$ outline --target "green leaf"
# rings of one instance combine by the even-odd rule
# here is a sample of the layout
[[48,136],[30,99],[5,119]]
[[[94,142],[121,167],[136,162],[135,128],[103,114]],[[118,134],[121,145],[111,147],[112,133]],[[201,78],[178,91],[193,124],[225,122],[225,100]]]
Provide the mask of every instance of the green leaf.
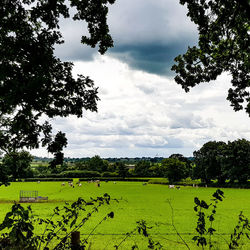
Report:
[[208,205],[203,199],[200,204],[201,207],[207,209],[210,207]]
[[108,217],[113,218],[114,218],[114,212],[110,212],[108,215]]
[[196,197],[194,199],[195,205],[196,203],[198,207],[200,204],[200,200]]

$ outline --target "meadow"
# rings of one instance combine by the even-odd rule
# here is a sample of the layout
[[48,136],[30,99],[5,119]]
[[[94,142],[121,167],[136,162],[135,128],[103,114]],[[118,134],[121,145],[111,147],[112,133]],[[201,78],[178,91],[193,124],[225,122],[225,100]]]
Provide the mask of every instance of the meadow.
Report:
[[[37,190],[40,196],[48,196],[48,202],[44,203],[32,203],[31,207],[35,216],[47,218],[52,214],[53,210],[56,206],[63,206],[66,202],[72,202],[81,197],[87,200],[91,197],[96,197],[108,193],[111,197],[119,200],[119,202],[112,201],[110,205],[106,205],[88,221],[80,231],[82,240],[89,233],[108,212],[114,211],[114,219],[109,219],[97,227],[90,239],[90,249],[114,249],[114,245],[119,243],[124,238],[126,233],[132,231],[136,226],[136,221],[143,219],[152,227],[149,231],[155,241],[159,241],[164,247],[164,249],[186,249],[185,245],[181,242],[172,225],[172,219],[177,230],[192,249],[198,249],[191,240],[195,233],[197,217],[194,211],[194,196],[209,202],[216,188],[203,188],[181,187],[180,190],[174,189],[169,189],[167,185],[160,185],[152,184],[144,185],[140,182],[102,182],[99,188],[93,183],[82,182],[82,186],[73,188],[68,185],[62,186],[60,182],[43,182],[39,183],[23,182],[13,182],[9,187],[0,187],[0,220],[3,220],[4,216],[10,209],[14,201],[19,201],[19,190]],[[234,227],[237,223],[240,211],[243,211],[246,216],[250,219],[250,190],[244,189],[223,189],[226,198],[218,204],[217,212],[215,217],[214,228],[216,229],[215,246],[219,249],[227,249],[226,243],[229,239]],[[129,249],[136,243],[140,249],[146,249],[146,239],[138,235],[132,235],[121,245],[121,249]],[[244,241],[243,249],[250,249],[250,241]],[[173,214],[170,206],[169,202],[173,208]]]

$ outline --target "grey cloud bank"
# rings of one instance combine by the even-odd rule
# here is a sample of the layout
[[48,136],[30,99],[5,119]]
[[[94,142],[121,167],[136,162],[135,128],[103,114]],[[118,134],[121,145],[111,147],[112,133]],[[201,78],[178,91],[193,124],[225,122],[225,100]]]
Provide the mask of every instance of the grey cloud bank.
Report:
[[165,75],[171,75],[170,69],[174,62],[174,58],[185,51],[188,45],[194,45],[197,38],[196,29],[186,16],[186,9],[175,0],[155,1],[152,0],[146,1],[139,0],[135,1],[124,1],[120,1],[111,8],[110,21],[110,28],[116,44],[114,48],[111,49],[109,53],[120,60],[129,64],[132,68],[141,69],[148,72]]
[[[185,52],[188,46],[195,45],[197,38],[197,33],[195,25],[186,17],[186,8],[180,4],[175,0],[149,0],[145,1],[141,0],[120,0],[110,7],[108,21],[110,28],[110,32],[114,40],[114,47],[109,50],[107,54],[120,60],[126,63],[132,68],[143,70],[147,72],[163,75],[172,75],[170,69],[174,62],[174,58],[178,55]],[[63,20],[61,26],[63,31],[63,35],[65,39],[65,44],[56,47],[56,53],[61,59],[66,60],[74,61],[78,60],[83,61],[91,61],[97,53],[97,48],[94,49],[80,44],[81,35],[88,34],[85,24],[68,20]]]

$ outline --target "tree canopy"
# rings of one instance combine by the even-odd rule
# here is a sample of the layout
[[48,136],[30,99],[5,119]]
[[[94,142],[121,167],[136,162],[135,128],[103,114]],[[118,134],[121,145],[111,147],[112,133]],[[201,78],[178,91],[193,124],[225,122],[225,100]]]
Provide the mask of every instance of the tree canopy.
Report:
[[151,166],[149,161],[141,160],[135,164],[135,168],[134,171],[137,176],[149,176],[150,174],[150,168]]
[[202,182],[208,183],[213,179],[217,179],[219,183],[224,183],[226,179],[226,175],[224,171],[223,164],[223,160],[225,157],[226,148],[227,144],[224,142],[220,141],[218,142],[214,141],[210,141],[206,143],[201,147],[201,148],[193,153],[195,160],[196,165],[194,173],[196,178],[201,178]]
[[[21,178],[32,177],[32,171],[30,167],[30,162],[31,164],[33,157],[29,154],[31,153],[24,151],[20,151],[22,152],[12,152],[8,154],[5,154],[4,158],[3,158],[1,166],[2,170],[1,172],[5,172],[5,175],[10,177],[13,180],[19,179]],[[0,180],[4,183],[3,179]]]
[[218,142],[214,141],[210,141],[206,143],[198,150],[194,152],[194,160],[196,165],[194,169],[195,178],[201,178],[202,182],[209,183],[213,180],[217,179],[219,184],[224,184],[225,180],[229,180],[232,182],[237,181],[240,183],[246,183],[250,177],[250,142],[244,139],[240,139],[230,142],[226,143],[221,141]]
[[113,46],[107,23],[108,4],[113,4],[116,0],[91,0],[87,1],[73,0],[6,0],[1,2],[0,9],[0,120],[0,149],[6,152],[15,151],[21,148],[26,147],[30,149],[39,147],[41,141],[43,146],[50,145],[52,141],[52,128],[49,122],[40,123],[39,119],[44,115],[49,118],[59,116],[64,117],[71,115],[82,116],[84,110],[97,111],[98,91],[91,79],[80,74],[76,80],[72,75],[73,64],[69,62],[63,62],[55,56],[54,51],[55,46],[64,42],[60,31],[59,18],[70,18],[69,8],[74,9],[75,13],[71,18],[74,20],[87,22],[90,37],[82,35],[81,43],[94,47],[98,45],[100,54],[104,54],[108,48]]
[[100,156],[96,155],[97,156],[92,157],[87,163],[88,170],[97,171],[104,172],[102,171],[107,171],[108,167],[108,165],[107,161],[103,160]]
[[165,177],[167,177],[170,183],[173,183],[179,181],[184,178],[187,177],[186,174],[187,170],[186,167],[186,163],[181,161],[174,157],[172,158],[167,158],[162,160],[162,166],[165,170]]
[[232,77],[232,86],[228,91],[228,99],[236,112],[244,108],[250,116],[250,46],[250,4],[249,0],[219,0],[215,1],[197,0],[179,0],[182,5],[187,4],[188,11],[188,15],[193,22],[198,26],[199,38],[198,45],[193,47],[189,47],[187,51],[184,55],[180,55],[175,58],[176,63],[171,69],[177,73],[175,80],[187,93],[193,87],[203,82],[208,82],[215,79],[224,72],[229,72]]
[[226,151],[226,156],[223,160],[224,170],[226,174],[231,181],[237,180],[241,183],[247,183],[247,182],[250,177],[250,141],[244,139],[240,139],[232,142],[228,142],[227,150]]

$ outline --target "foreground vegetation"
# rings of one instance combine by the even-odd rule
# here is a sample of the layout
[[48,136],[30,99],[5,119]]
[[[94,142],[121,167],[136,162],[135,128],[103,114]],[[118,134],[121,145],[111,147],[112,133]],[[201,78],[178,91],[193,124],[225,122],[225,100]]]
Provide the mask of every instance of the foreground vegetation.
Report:
[[[104,222],[94,230],[93,235],[88,239],[92,249],[113,249],[114,245],[119,244],[127,233],[136,228],[138,220],[145,220],[152,229],[149,229],[150,234],[155,241],[159,241],[165,248],[185,249],[185,246],[176,233],[172,223],[174,220],[174,226],[186,242],[195,250],[196,246],[192,239],[197,234],[196,229],[197,216],[193,209],[194,205],[194,197],[207,200],[216,189],[212,188],[204,188],[182,187],[179,189],[170,189],[165,185],[144,185],[138,182],[101,182],[100,188],[94,183],[83,182],[81,187],[76,185],[74,189],[67,185],[63,186],[58,182],[25,183],[21,182],[16,182],[7,187],[0,188],[1,206],[1,212],[0,217],[2,222],[5,215],[13,204],[14,200],[19,201],[19,190],[38,190],[40,196],[49,196],[49,203],[35,203],[31,205],[34,217],[49,218],[53,213],[53,209],[57,206],[63,208],[65,201],[70,202],[76,201],[79,196],[88,201],[90,197],[102,196],[104,193],[108,193],[111,197],[119,200],[119,204],[113,200],[109,206],[105,206],[85,224],[81,230],[81,239],[89,234],[104,216],[114,211],[114,218]],[[244,211],[246,217],[250,217],[250,212],[249,190],[241,189],[225,189],[225,200],[218,205],[214,223],[215,233],[215,244],[221,249],[227,248],[227,243],[230,239],[230,235],[237,223],[240,211]],[[125,249],[130,249],[135,242],[141,250],[146,248],[147,242],[144,237],[137,234],[133,234],[120,246]],[[246,239],[242,249],[249,249],[250,245]],[[34,230],[39,234],[45,228],[38,227]],[[24,208],[28,205],[24,203]]]

